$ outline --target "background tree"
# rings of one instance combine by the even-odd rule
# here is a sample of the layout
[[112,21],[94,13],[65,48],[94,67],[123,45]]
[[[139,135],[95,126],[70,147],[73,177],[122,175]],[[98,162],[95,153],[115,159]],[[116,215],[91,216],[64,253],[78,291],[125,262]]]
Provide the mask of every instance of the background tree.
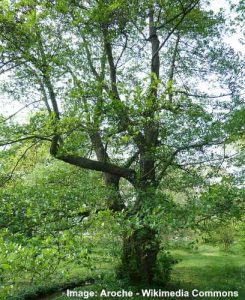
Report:
[[[163,193],[172,188],[171,177],[184,176],[188,185],[185,190],[193,188],[201,190],[212,183],[213,178],[219,178],[224,172],[223,166],[227,165],[236,154],[226,147],[232,140],[234,126],[227,126],[241,106],[242,68],[239,54],[222,42],[222,37],[229,32],[221,12],[217,14],[209,10],[207,1],[117,1],[67,1],[3,1],[1,5],[0,27],[1,35],[1,69],[12,80],[3,82],[4,92],[9,92],[12,98],[24,100],[26,107],[38,103],[38,111],[32,114],[27,122],[19,123],[11,122],[9,118],[1,120],[2,138],[0,144],[8,151],[18,151],[19,147],[26,147],[21,157],[37,144],[50,143],[50,155],[57,159],[77,167],[101,172],[108,190],[107,203],[109,210],[124,212],[124,223],[131,222],[131,233],[125,233],[122,258],[121,274],[126,274],[129,280],[152,283],[157,272],[157,256],[160,249],[159,230],[150,217],[156,215],[156,211],[166,212],[171,208]],[[124,199],[121,192],[126,185],[134,189],[131,198]]]

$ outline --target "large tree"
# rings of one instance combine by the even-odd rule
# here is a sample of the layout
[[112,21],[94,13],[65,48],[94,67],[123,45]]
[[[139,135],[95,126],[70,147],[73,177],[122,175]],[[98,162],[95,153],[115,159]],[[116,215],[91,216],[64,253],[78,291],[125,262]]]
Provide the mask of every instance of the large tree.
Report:
[[[3,87],[13,100],[24,102],[25,108],[38,106],[27,121],[20,123],[18,119],[10,124],[9,118],[3,118],[1,125],[2,129],[0,145],[9,150],[10,145],[26,146],[25,156],[29,148],[38,143],[49,143],[51,156],[79,168],[100,171],[107,189],[108,209],[124,212],[125,220],[137,218],[138,222],[132,223],[131,235],[125,235],[123,248],[121,274],[126,274],[130,280],[152,283],[156,269],[156,261],[160,246],[157,230],[149,217],[160,207],[163,211],[168,205],[162,195],[171,184],[169,175],[188,174],[193,187],[202,187],[213,182],[210,178],[219,176],[218,171],[235,151],[226,151],[226,146],[231,140],[233,115],[240,109],[242,79],[240,57],[232,48],[222,42],[224,35],[232,29],[232,24],[227,24],[221,12],[215,14],[204,0],[175,0],[137,0],[133,1],[109,0],[78,1],[74,0],[40,1],[6,1],[1,2],[0,29],[1,72],[6,74],[3,80]],[[130,187],[134,190],[131,198],[125,199],[120,191]]]

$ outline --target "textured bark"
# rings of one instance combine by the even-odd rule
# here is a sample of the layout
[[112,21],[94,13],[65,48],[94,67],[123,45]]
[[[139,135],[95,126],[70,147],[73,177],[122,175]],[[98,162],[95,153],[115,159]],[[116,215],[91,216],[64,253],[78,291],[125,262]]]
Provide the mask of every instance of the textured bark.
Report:
[[120,269],[120,273],[121,277],[127,277],[128,280],[133,283],[142,283],[150,285],[154,282],[154,276],[157,266],[157,255],[159,251],[159,242],[156,237],[156,232],[148,227],[143,227],[143,228],[135,230],[132,235],[124,239],[123,244],[122,264]]
[[56,158],[73,165],[80,167],[84,169],[88,169],[96,171],[106,172],[115,175],[119,177],[123,177],[129,180],[133,180],[134,176],[134,171],[126,168],[120,167],[116,165],[109,163],[104,163],[102,162],[89,159],[72,155],[57,155]]
[[[138,182],[138,198],[136,201],[132,214],[137,213],[140,217],[143,225],[144,223],[144,211],[142,208],[144,203],[154,202],[157,182],[156,181],[155,166],[156,160],[155,153],[158,142],[158,123],[154,120],[157,102],[158,82],[160,70],[160,60],[158,52],[159,46],[159,41],[156,28],[154,24],[154,11],[152,10],[149,16],[149,39],[152,48],[151,71],[152,78],[151,83],[151,87],[149,95],[150,103],[146,108],[144,114],[146,121],[144,127],[144,134],[142,142],[139,148],[140,164],[140,178]],[[150,285],[154,282],[154,277],[157,267],[157,257],[159,250],[159,242],[156,237],[157,232],[149,227],[149,225],[145,224],[139,229],[135,229],[133,233],[128,237],[124,239],[123,246],[122,262],[121,271],[121,275],[127,274],[128,280],[132,282],[145,283]]]
[[155,114],[156,110],[157,100],[158,85],[157,80],[159,79],[160,69],[160,60],[158,52],[159,45],[159,41],[156,28],[154,24],[154,11],[152,10],[149,16],[149,33],[150,37],[149,40],[151,44],[152,51],[151,66],[151,73],[152,77],[151,82],[151,87],[149,95],[149,99],[151,99],[150,104],[146,109],[144,114],[147,120],[144,127],[144,140],[140,150],[140,164],[141,184],[142,188],[154,186],[156,185],[155,166],[155,152],[157,147],[159,134],[158,129],[158,124],[155,119]]
[[[108,205],[111,210],[115,211],[119,211],[123,209],[124,208],[124,204],[119,191],[119,184],[120,176],[106,172],[103,172],[103,177],[105,184],[108,188],[109,195],[108,196]],[[104,146],[99,132],[98,131],[94,131],[90,133],[90,139],[97,158],[99,162],[104,162],[104,163],[109,161],[109,157],[106,150]]]

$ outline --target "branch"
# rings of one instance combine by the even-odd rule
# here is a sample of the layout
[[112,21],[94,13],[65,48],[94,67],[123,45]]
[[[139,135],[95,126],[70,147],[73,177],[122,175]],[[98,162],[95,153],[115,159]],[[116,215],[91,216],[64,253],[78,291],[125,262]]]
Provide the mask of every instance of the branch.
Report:
[[31,71],[36,77],[40,86],[41,92],[43,94],[43,98],[44,102],[49,114],[51,114],[52,111],[48,101],[48,97],[46,92],[45,87],[43,83],[41,78],[39,76],[36,70],[34,70],[36,69],[31,67],[33,66],[26,65],[29,67]]
[[56,96],[54,91],[53,86],[50,79],[47,61],[46,60],[46,55],[43,46],[42,42],[41,33],[38,31],[37,33],[39,37],[38,43],[39,47],[40,55],[41,53],[42,66],[41,70],[44,82],[45,85],[48,91],[49,95],[52,105],[55,116],[58,121],[60,119],[60,115],[57,102],[56,100]]
[[97,157],[98,161],[103,162],[108,162],[110,159],[106,149],[107,147],[103,145],[102,139],[100,134],[99,130],[95,130],[90,133],[89,134],[92,145]]
[[[152,9],[149,14],[149,34],[150,36],[149,40],[151,43],[152,50],[151,67],[151,73],[153,73],[156,75],[157,79],[159,78],[160,62],[160,60],[157,49],[159,48],[159,43],[160,45],[159,39],[157,33],[156,27],[154,25],[154,12]],[[157,89],[155,83],[154,85],[154,80],[152,77],[152,84],[154,88],[152,89],[154,97],[155,99],[157,95]]]
[[182,15],[184,13],[191,7],[192,7],[192,1],[190,5],[189,5],[185,8],[184,9],[183,5],[181,5],[183,10],[179,13],[170,19],[168,20],[164,23],[156,27],[157,30],[161,29],[167,25],[168,24],[172,22]]
[[177,38],[177,40],[176,41],[174,50],[171,64],[169,76],[169,81],[170,87],[168,89],[168,93],[170,102],[172,102],[173,93],[172,88],[174,75],[176,59],[178,50],[178,45],[180,40],[180,36],[178,33]]
[[230,93],[218,95],[211,95],[199,94],[195,94],[189,93],[185,91],[184,91],[177,90],[173,92],[175,93],[179,94],[177,93],[183,94],[190,97],[203,98],[211,98],[209,99],[215,98],[213,99],[217,98],[220,98],[230,96],[234,95],[233,94],[232,92]]
[[125,168],[129,168],[132,164],[138,157],[140,152],[138,151],[134,153],[132,157],[130,157],[124,165]]
[[11,66],[4,70],[2,70],[0,71],[0,75],[1,75],[19,66],[24,64],[26,62],[20,62],[16,64]]
[[11,115],[6,118],[0,122],[1,123],[5,122],[15,116],[20,112],[31,105],[35,103],[38,103],[42,101],[43,100],[38,100],[34,101],[30,103],[27,104]]
[[115,65],[115,67],[117,67],[119,62],[120,62],[121,59],[125,50],[126,50],[128,42],[128,38],[127,34],[124,34],[125,38],[125,43],[119,56]]
[[218,145],[224,143],[224,141],[216,141],[210,142],[204,141],[196,144],[192,144],[184,146],[178,148],[171,154],[164,167],[160,173],[157,179],[158,185],[165,174],[167,169],[172,163],[177,155],[182,151],[192,149],[196,149],[200,148],[200,150],[203,146],[207,146]]
[[107,56],[108,61],[110,69],[111,88],[113,95],[117,100],[120,100],[119,91],[118,93],[117,84],[117,70],[116,65],[115,65],[112,51],[112,47],[110,41],[108,41],[108,35],[106,30],[105,29],[103,33],[104,35],[104,41],[105,49]]
[[100,76],[95,68],[93,64],[91,55],[90,51],[88,47],[88,45],[84,37],[83,39],[85,47],[86,54],[87,56],[88,64],[93,74],[97,80],[101,80]]
[[52,111],[49,104],[47,94],[44,86],[41,80],[39,82],[42,94],[43,94],[43,99],[44,101],[49,114],[51,114]]
[[[130,131],[129,125],[132,124],[132,123],[128,114],[126,105],[121,101],[117,87],[117,75],[116,73],[117,69],[115,64],[114,61],[111,42],[108,40],[108,33],[106,29],[105,28],[103,32],[104,38],[105,50],[107,57],[110,69],[111,88],[111,92],[113,100],[117,101],[119,105],[120,109],[118,109],[118,114],[119,120],[120,130],[128,130],[129,134],[133,135],[134,137],[134,131],[133,133],[131,129]],[[134,140],[139,147],[142,142],[144,136],[140,133],[138,133]]]
[[103,172],[125,178],[130,182],[134,182],[135,176],[135,172],[134,170],[123,167],[117,166],[113,164],[105,162],[96,161],[89,159],[81,157],[79,157],[71,155],[55,155],[56,158],[73,165],[86,169]]
[[20,139],[12,140],[0,141],[0,146],[4,146],[9,145],[20,142],[27,140],[34,139],[44,140],[51,141],[53,140],[51,138],[35,135],[31,135],[33,136],[29,136],[18,138]]
[[182,16],[178,23],[176,24],[168,34],[167,36],[159,47],[155,52],[153,55],[152,59],[156,56],[161,49],[166,43],[170,37],[182,22],[188,13],[191,12],[192,8],[193,10],[194,8],[199,2],[199,0],[197,1],[192,5],[191,6],[191,7],[186,10],[185,11]]
[[9,175],[8,176],[8,177],[1,185],[2,188],[7,182],[11,180],[16,169],[21,161],[25,156],[28,151],[33,147],[41,141],[39,140],[37,141],[36,141],[27,148],[25,150],[18,159],[15,165],[12,169]]
[[221,162],[221,164],[227,160],[229,160],[237,156],[239,154],[237,153],[234,154],[229,156],[227,155],[217,158],[208,159],[206,160],[193,162],[187,163],[178,164],[178,167],[182,167],[189,166],[198,165],[202,164],[209,163],[217,161]]

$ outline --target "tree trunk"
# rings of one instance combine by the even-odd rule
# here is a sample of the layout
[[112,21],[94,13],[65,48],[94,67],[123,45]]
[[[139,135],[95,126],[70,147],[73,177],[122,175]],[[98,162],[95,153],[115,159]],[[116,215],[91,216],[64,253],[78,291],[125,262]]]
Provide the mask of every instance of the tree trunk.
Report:
[[155,189],[154,191],[150,185],[149,190],[145,187],[140,189],[137,200],[133,209],[129,213],[128,217],[137,214],[138,217],[141,224],[138,228],[134,228],[132,233],[128,236],[124,237],[123,242],[122,256],[121,265],[119,269],[119,277],[127,279],[130,283],[135,284],[141,284],[150,285],[154,282],[154,278],[157,270],[157,256],[159,252],[160,248],[160,243],[157,236],[157,231],[151,228],[147,223],[145,219],[144,206],[149,206],[149,202],[153,203],[155,198]]
[[146,225],[145,227],[136,230],[128,237],[124,239],[123,243],[122,264],[120,270],[120,276],[128,279],[130,283],[138,283],[150,285],[153,283],[154,279],[155,272],[157,268],[157,255],[159,251],[159,242],[156,236],[156,232]]

